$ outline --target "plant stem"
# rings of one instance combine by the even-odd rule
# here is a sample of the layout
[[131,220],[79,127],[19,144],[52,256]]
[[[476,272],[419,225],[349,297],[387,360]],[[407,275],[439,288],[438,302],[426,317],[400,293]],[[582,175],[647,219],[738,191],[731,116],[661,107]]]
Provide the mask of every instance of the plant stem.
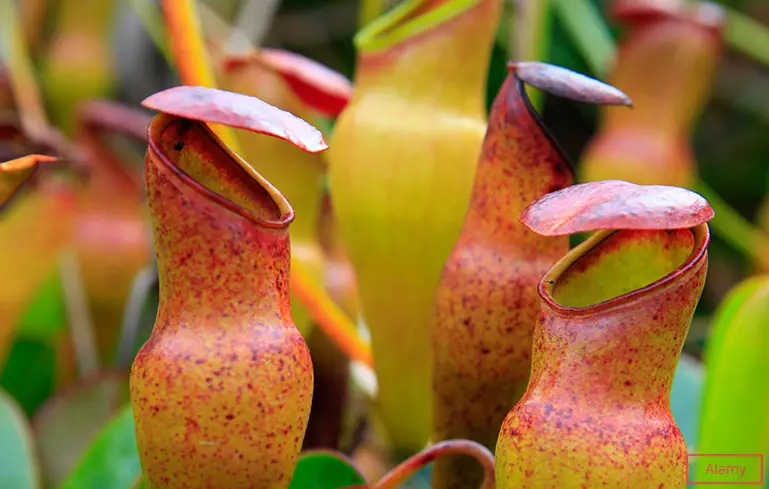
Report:
[[158,279],[156,264],[154,263],[139,271],[133,280],[124,311],[120,339],[118,344],[117,361],[116,361],[118,368],[123,369],[129,368],[133,360],[136,344],[136,340],[140,333],[141,329],[142,312],[149,291],[154,286]]
[[24,30],[23,34],[28,51],[33,59],[39,53],[43,39],[43,32],[45,28],[46,19],[48,11],[51,7],[48,0],[26,0],[19,3],[19,18]]
[[[195,0],[162,0],[162,9],[165,20],[173,58],[180,79],[183,84],[188,85],[215,88],[216,84],[214,73],[210,65],[208,53],[206,47]],[[211,124],[211,128],[224,143],[237,153],[240,153],[238,142],[233,130],[229,127]]]
[[240,32],[248,33],[248,39],[251,45],[260,46],[269,29],[280,4],[280,0],[247,0],[239,13],[236,23],[237,30]]
[[[550,0],[520,0],[518,7],[514,10],[510,19],[510,25],[508,44],[509,57],[516,61],[547,61],[549,47],[551,22],[550,7]],[[530,100],[535,109],[540,110],[545,93],[527,85],[526,90]]]
[[292,257],[290,276],[292,290],[296,293],[307,310],[311,318],[337,347],[353,360],[359,361],[370,367],[373,367],[373,356],[369,345],[362,340],[355,325],[342,310],[328,295],[321,285],[311,279],[305,265]]
[[431,446],[407,459],[382,478],[379,482],[373,485],[373,489],[396,489],[421,468],[439,457],[447,455],[466,455],[475,458],[483,468],[485,475],[481,489],[492,489],[496,486],[495,479],[494,456],[487,448],[477,442],[461,439],[443,441]]
[[749,257],[763,268],[769,267],[769,259],[766,255],[769,251],[769,238],[733,209],[724,201],[720,198],[716,192],[700,179],[695,184],[694,189],[704,197],[715,211],[715,215],[709,224],[717,234],[734,248]]
[[174,67],[173,57],[170,51],[163,18],[155,3],[149,0],[127,0],[128,5],[131,7],[158,51],[159,51],[169,66]]
[[15,0],[0,0],[0,31],[2,31],[2,58],[6,66],[12,89],[23,129],[33,139],[42,139],[48,131],[49,122],[45,112],[38,83],[35,77],[31,62],[20,26]]
[[727,14],[726,24],[724,33],[726,42],[733,48],[769,67],[769,27],[766,26],[735,10],[725,7]]
[[613,63],[616,55],[616,47],[611,33],[597,8],[588,0],[552,0],[554,9],[593,73],[597,77],[604,77]]
[[62,251],[59,262],[59,268],[62,279],[62,291],[79,368],[80,378],[87,378],[97,371],[99,367],[98,355],[94,332],[94,327],[80,270],[80,266],[74,250],[68,249]]

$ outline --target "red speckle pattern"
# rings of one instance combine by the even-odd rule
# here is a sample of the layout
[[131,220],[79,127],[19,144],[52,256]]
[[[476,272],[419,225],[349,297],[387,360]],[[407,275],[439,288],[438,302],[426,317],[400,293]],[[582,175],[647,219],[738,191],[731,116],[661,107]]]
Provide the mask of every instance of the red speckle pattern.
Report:
[[[249,192],[234,179],[246,176],[213,140],[203,141],[198,131],[195,139],[174,145],[172,129],[162,132],[176,119],[159,115],[150,130],[152,138],[146,161],[147,189],[157,251],[160,282],[160,305],[153,333],[136,357],[131,374],[131,394],[141,466],[146,477],[154,489],[284,489],[288,487],[307,424],[313,392],[313,371],[309,351],[291,319],[289,299],[289,219],[263,221],[275,215],[277,208],[285,215],[292,212],[284,198],[273,189]],[[218,179],[201,189],[175,164],[184,157],[200,158],[201,164],[219,166]],[[239,187],[238,198],[248,200],[248,211],[206,189],[214,186],[224,188]]]
[[579,184],[547,195],[527,206],[519,218],[529,229],[543,236],[554,236],[606,229],[683,229],[706,222],[714,216],[714,211],[705,199],[697,193],[678,187],[658,185],[638,185],[616,179]]
[[[670,391],[678,360],[693,313],[703,288],[707,266],[707,229],[689,259],[674,272],[672,280],[656,282],[655,286],[602,303],[599,307],[572,309],[554,306],[546,300],[537,319],[533,341],[531,378],[526,392],[504,420],[496,447],[496,472],[498,489],[588,489],[598,487],[635,489],[655,487],[680,488],[685,486],[687,461],[686,444],[670,413]],[[568,254],[555,268],[574,261]],[[548,278],[558,282],[557,274]]]
[[145,99],[142,103],[145,107],[168,114],[194,120],[221,124],[283,139],[306,151],[313,153],[325,150],[328,146],[319,130],[303,120],[290,113],[277,108],[257,98],[228,91],[197,86],[179,86],[156,93]]

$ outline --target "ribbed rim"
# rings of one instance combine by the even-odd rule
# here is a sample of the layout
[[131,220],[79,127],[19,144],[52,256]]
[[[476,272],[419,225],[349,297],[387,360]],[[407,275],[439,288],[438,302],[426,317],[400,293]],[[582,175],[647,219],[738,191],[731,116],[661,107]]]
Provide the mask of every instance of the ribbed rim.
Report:
[[585,307],[571,307],[560,304],[552,296],[553,289],[564,272],[579,259],[614,234],[623,230],[609,230],[599,231],[575,248],[553,265],[540,281],[538,288],[539,295],[549,308],[558,314],[566,316],[586,316],[625,305],[646,296],[661,292],[674,285],[678,280],[692,272],[701,262],[705,258],[710,238],[710,232],[707,224],[703,223],[690,229],[695,239],[695,248],[683,264],[665,276],[645,286],[607,300]]

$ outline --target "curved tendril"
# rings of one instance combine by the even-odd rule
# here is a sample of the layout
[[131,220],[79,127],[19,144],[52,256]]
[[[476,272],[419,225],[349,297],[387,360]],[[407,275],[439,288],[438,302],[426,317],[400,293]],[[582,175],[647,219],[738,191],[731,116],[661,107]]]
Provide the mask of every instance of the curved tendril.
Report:
[[494,489],[496,486],[494,460],[494,456],[486,447],[476,442],[463,439],[456,439],[439,442],[412,456],[396,467],[386,475],[378,482],[372,486],[372,489],[394,489],[398,487],[421,468],[440,457],[448,455],[465,455],[475,458],[484,469],[484,482],[480,489]]

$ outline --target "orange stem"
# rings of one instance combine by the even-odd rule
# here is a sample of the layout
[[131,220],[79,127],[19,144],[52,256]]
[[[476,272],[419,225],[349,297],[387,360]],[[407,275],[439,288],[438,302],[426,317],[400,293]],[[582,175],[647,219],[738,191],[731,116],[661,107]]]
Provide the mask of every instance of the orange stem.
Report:
[[475,458],[483,468],[485,476],[481,489],[494,489],[496,485],[495,478],[495,465],[494,455],[484,446],[476,442],[463,439],[456,439],[440,442],[431,446],[409,458],[383,477],[380,481],[373,485],[373,489],[396,489],[421,468],[439,457],[447,455],[465,455]]
[[313,320],[322,330],[327,337],[332,341],[351,359],[361,362],[373,368],[373,356],[369,345],[362,340],[355,326],[338,305],[333,301],[322,287],[316,282],[309,278],[309,274],[304,264],[297,260],[292,259],[290,279],[292,289],[297,295]]

